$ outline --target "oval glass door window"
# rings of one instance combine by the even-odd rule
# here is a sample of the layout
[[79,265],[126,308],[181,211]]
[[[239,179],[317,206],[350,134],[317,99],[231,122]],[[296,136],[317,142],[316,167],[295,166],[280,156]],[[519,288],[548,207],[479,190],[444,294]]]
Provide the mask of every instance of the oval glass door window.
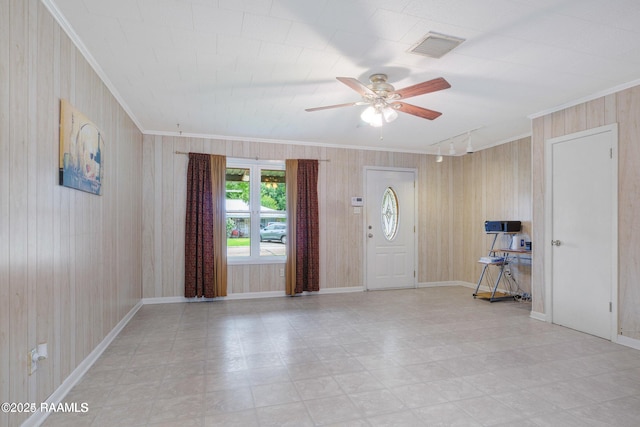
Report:
[[382,197],[381,212],[381,224],[383,233],[386,239],[389,241],[393,240],[396,236],[398,229],[398,200],[395,191],[389,186],[384,192]]

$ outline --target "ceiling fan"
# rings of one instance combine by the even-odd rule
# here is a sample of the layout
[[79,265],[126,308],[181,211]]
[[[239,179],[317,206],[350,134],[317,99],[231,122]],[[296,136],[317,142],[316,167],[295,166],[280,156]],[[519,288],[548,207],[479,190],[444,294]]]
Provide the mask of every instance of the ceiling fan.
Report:
[[402,102],[401,100],[407,98],[446,89],[451,87],[447,81],[441,77],[396,90],[391,84],[387,83],[388,75],[379,73],[369,76],[370,84],[365,85],[353,77],[335,77],[341,82],[362,95],[363,101],[305,109],[309,112],[358,105],[369,105],[361,114],[361,118],[372,126],[379,127],[385,122],[390,122],[396,119],[399,111],[423,118],[433,120],[441,115],[442,113]]

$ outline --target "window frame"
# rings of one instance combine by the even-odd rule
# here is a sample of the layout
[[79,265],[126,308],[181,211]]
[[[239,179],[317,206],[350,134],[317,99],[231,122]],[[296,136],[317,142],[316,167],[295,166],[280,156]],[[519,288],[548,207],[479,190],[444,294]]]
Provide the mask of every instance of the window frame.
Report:
[[[282,170],[286,172],[284,161],[275,160],[245,159],[228,157],[226,164],[226,168],[240,168],[249,169],[249,196],[250,244],[250,256],[231,256],[227,255],[227,264],[232,265],[282,264],[286,263],[286,254],[283,256],[260,256],[260,205],[261,197],[260,193],[261,183],[261,171],[265,169],[270,170]],[[227,212],[225,207],[225,217]]]

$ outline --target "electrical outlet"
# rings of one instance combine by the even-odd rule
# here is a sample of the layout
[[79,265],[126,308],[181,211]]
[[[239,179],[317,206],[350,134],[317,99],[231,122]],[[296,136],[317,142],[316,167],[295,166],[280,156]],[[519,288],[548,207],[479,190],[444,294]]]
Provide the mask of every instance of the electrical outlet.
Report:
[[280,277],[284,277],[285,273],[284,275],[284,268],[282,268],[279,270],[280,276]]
[[37,371],[38,367],[37,362],[37,358],[34,362],[34,357],[35,357],[37,353],[37,349],[35,348],[33,349],[27,353],[27,361],[28,375],[30,376]]

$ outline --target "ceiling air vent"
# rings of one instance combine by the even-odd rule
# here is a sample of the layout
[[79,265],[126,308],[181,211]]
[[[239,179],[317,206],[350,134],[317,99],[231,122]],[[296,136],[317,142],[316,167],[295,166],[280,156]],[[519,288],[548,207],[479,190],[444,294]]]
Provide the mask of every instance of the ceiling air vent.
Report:
[[416,44],[409,49],[409,52],[425,56],[436,58],[440,58],[463,42],[465,39],[455,37],[432,32],[430,32]]

